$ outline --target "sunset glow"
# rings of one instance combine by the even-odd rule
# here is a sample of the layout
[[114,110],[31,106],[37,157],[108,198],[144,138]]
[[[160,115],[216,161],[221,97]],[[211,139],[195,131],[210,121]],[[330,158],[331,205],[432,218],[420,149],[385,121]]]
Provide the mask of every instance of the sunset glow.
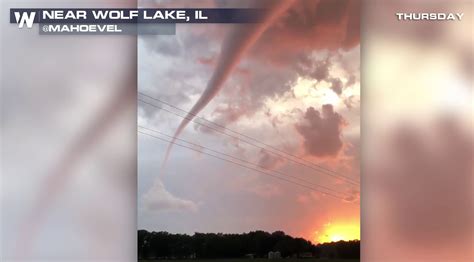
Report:
[[314,242],[319,243],[335,242],[343,240],[345,241],[354,240],[360,240],[360,230],[358,224],[335,224],[327,223],[322,231],[316,231],[314,235]]

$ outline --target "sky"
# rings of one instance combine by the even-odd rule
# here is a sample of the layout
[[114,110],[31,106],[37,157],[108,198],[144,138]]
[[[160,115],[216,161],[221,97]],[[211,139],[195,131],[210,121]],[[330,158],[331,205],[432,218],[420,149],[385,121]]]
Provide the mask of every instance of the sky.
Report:
[[[138,120],[139,130],[153,136],[138,133],[138,229],[178,233],[210,232],[239,233],[255,230],[275,231],[282,230],[288,234],[303,237],[315,243],[360,238],[359,177],[360,109],[360,84],[359,13],[357,1],[302,1],[288,1],[288,8],[280,11],[256,32],[254,25],[177,25],[175,36],[141,36],[138,41],[138,77],[139,85]],[[163,164],[168,143],[155,137],[169,140],[180,124],[182,118],[194,105],[208,85],[209,80],[224,63],[234,65],[216,94],[198,115],[218,125],[199,119],[188,124],[178,138],[179,143],[192,142],[191,149],[173,145],[168,160]],[[233,3],[226,1],[195,1],[192,7],[241,7],[256,6],[252,1]],[[209,156],[209,152],[226,159],[239,159],[257,165],[263,173]],[[172,7],[183,3],[161,1],[142,3],[142,7],[161,6]],[[275,149],[297,157],[301,164],[295,163],[295,158],[274,155]],[[325,172],[307,163],[312,163],[334,172]],[[173,106],[167,106],[153,99],[157,98]],[[332,190],[329,194],[320,193],[328,188]]]

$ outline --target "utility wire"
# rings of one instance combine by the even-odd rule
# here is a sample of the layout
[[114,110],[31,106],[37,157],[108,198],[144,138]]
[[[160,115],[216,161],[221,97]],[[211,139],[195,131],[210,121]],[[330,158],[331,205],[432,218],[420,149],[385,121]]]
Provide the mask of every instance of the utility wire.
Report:
[[[227,133],[217,128],[196,121],[196,119],[201,119],[205,121],[209,122],[221,127],[222,129],[229,130],[237,134],[241,134],[237,132],[222,126],[218,124],[198,116],[194,119],[186,116],[181,115],[177,113],[167,109],[148,102],[139,98],[138,101],[153,107],[157,108],[166,112],[190,121],[199,125],[204,126],[210,129],[232,138],[237,139],[245,143],[258,148],[265,150],[268,152],[290,161],[304,166],[331,177],[341,179],[348,183],[358,186],[360,185],[358,181],[352,179],[325,168],[317,165],[300,157],[294,156],[293,155],[280,150],[275,150],[283,153],[282,154],[272,151],[241,138]],[[261,144],[267,145],[259,141],[255,139],[251,139]],[[308,162],[312,164],[310,165],[303,162]],[[284,155],[292,156],[293,158],[288,157]],[[179,110],[186,112],[186,111],[176,108]],[[241,136],[247,137],[245,134]],[[320,169],[315,168],[316,165]],[[271,146],[268,146],[274,150]],[[299,160],[292,159],[294,158]]]
[[[183,139],[177,138],[175,139],[177,140],[193,146],[207,150],[216,154],[221,155],[250,165],[255,166],[261,169],[276,173],[282,176],[289,177],[311,185],[312,186],[319,187],[337,194],[341,194],[347,197],[345,193],[340,192],[328,187],[320,185],[304,179],[300,178],[296,176],[289,175],[279,171],[270,169],[263,166],[264,165],[257,164],[247,160],[233,156],[229,154],[212,149]],[[174,137],[164,133],[157,130],[152,129],[139,125],[138,127],[148,131],[153,132],[171,139]]]
[[261,170],[256,168],[250,167],[234,161],[227,159],[205,152],[203,152],[194,148],[184,145],[156,136],[150,134],[142,131],[136,131],[139,133],[165,142],[174,144],[174,145],[189,149],[215,158],[224,161],[231,163],[250,170],[258,172],[262,174],[267,175],[286,182],[303,187],[307,189],[328,195],[337,199],[345,201],[346,199],[343,198],[337,195],[320,190],[314,188],[310,186],[293,181]]
[[202,120],[223,129],[233,133],[251,140],[274,150],[281,153],[292,157],[308,163],[317,167],[327,172],[329,172],[354,182],[359,182],[347,177],[342,175],[332,170],[326,168],[322,166],[290,153],[281,150],[273,146],[260,141],[260,140],[254,138],[236,131],[214,122],[207,119],[196,114],[191,113],[185,110],[175,106],[160,99],[151,96],[142,92],[137,92],[141,95],[161,103],[178,110],[188,114],[194,117]]

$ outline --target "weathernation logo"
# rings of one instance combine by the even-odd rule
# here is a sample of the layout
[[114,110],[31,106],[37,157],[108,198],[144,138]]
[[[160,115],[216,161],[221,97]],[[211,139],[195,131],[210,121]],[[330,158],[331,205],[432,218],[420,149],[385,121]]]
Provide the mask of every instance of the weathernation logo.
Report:
[[25,23],[26,23],[27,28],[32,28],[35,19],[36,13],[37,12],[31,11],[24,11],[22,12],[14,12],[14,16],[19,28],[23,28]]

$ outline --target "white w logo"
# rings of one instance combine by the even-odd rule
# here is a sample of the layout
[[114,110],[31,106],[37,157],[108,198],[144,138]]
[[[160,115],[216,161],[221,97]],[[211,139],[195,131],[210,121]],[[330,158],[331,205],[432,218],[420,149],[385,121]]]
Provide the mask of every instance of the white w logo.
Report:
[[25,22],[28,28],[32,28],[34,22],[35,14],[37,13],[33,12],[29,12],[31,13],[26,12],[22,12],[20,15],[20,12],[14,12],[14,13],[17,25],[18,23],[19,28],[23,28]]

